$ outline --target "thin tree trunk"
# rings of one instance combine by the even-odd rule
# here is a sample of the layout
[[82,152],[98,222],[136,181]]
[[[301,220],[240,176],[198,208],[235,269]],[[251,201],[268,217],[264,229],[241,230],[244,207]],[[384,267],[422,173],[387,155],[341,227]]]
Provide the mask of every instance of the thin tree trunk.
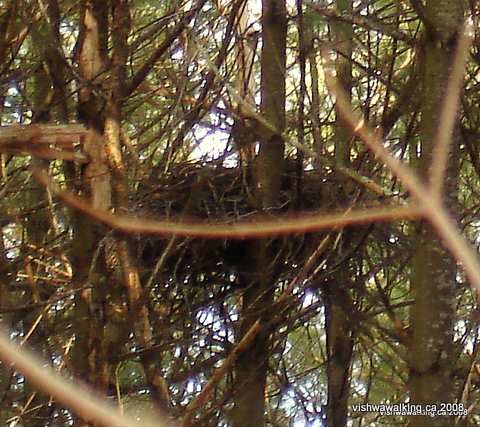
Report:
[[[455,362],[455,347],[453,343],[453,330],[455,318],[455,290],[456,263],[428,225],[422,223],[417,230],[411,287],[415,300],[411,313],[411,326],[412,332],[409,351],[409,385],[411,402],[415,404],[428,404],[446,402],[453,402],[455,388],[452,382],[452,372]],[[418,161],[419,172],[426,178],[431,166],[432,152],[439,123],[439,111],[444,99],[456,47],[456,35],[461,26],[464,13],[460,1],[454,0],[428,0],[424,10],[429,21],[424,39],[422,64],[423,70],[423,96],[421,110],[421,155]],[[456,206],[456,193],[459,168],[458,159],[458,144],[453,142],[444,193],[448,196],[448,206]],[[410,425],[414,427],[453,425],[454,421],[451,417],[412,417]]]
[[348,403],[350,388],[350,368],[353,351],[353,334],[348,309],[351,305],[349,290],[345,289],[351,281],[347,270],[344,274],[341,268],[342,273],[337,273],[336,277],[329,283],[325,291],[325,314],[327,350],[327,377],[328,385],[327,418],[328,426],[337,427],[343,427],[347,425]]
[[[336,74],[340,84],[347,95],[351,97],[352,77],[352,64],[351,59],[352,55],[353,35],[353,28],[351,23],[345,22],[333,22],[332,27],[334,48],[337,53],[335,62]],[[348,126],[344,121],[341,113],[336,109],[335,142],[335,161],[340,167],[349,164],[350,148],[350,142],[352,138],[351,132]],[[352,0],[337,0],[336,2],[338,11],[340,14],[344,13],[351,14],[353,9]]]
[[237,151],[239,160],[239,164],[242,169],[243,181],[247,191],[250,183],[251,185],[251,170],[252,162],[255,156],[255,138],[251,129],[246,126],[245,118],[250,116],[249,108],[255,110],[255,104],[256,82],[254,76],[254,66],[257,54],[258,34],[247,31],[248,27],[249,13],[248,2],[246,1],[239,11],[236,47],[237,56],[236,60],[237,64],[237,70],[236,87],[239,95],[244,102],[248,103],[249,109],[238,103],[235,107],[234,125],[232,127],[231,136],[234,146]]
[[[54,92],[52,88],[50,61],[55,43],[55,32],[49,23],[42,21],[32,27],[31,34],[32,43],[40,54],[41,64],[35,72],[33,77],[33,111],[32,124],[47,123],[52,119]],[[28,398],[33,397],[30,402],[30,407],[39,409],[28,411],[25,422],[32,427],[43,426],[43,420],[49,418],[54,408],[48,404],[50,397],[40,392],[27,381],[25,389]],[[27,234],[30,242],[37,248],[43,248],[50,225],[47,209],[41,207],[30,216],[26,226]],[[38,251],[34,249],[27,258],[24,266],[28,276],[27,282],[30,287],[30,295],[33,303],[39,303],[41,299],[38,288],[38,282],[35,278],[35,265],[32,261],[38,256]],[[48,335],[48,319],[44,316],[34,329],[29,339],[29,345],[35,348],[41,348]],[[40,184],[34,181],[29,196],[29,203],[33,206],[42,206],[47,199],[46,191]],[[24,327],[27,332],[37,322],[42,310],[33,310],[24,317]],[[33,157],[31,161],[33,167],[47,169],[50,162]],[[51,6],[45,10],[52,19]],[[48,358],[46,351],[43,356]]]
[[[258,204],[261,209],[275,206],[279,195],[281,178],[283,170],[284,142],[280,135],[285,126],[286,34],[287,26],[285,1],[263,0],[262,5],[263,9],[262,28],[263,39],[261,63],[261,111],[265,119],[277,129],[278,133],[260,140],[259,154],[257,158],[256,179],[258,194]],[[232,416],[233,420],[233,427],[265,427],[265,388],[268,369],[269,349],[269,332],[265,328],[256,338],[250,347],[239,356],[235,369],[236,388],[235,393],[235,404]],[[275,277],[274,255],[267,241],[263,240],[251,244],[255,260],[256,276],[254,282],[250,284],[244,292],[241,313],[240,339],[258,318],[265,319],[273,302]]]
[[[76,370],[76,375],[88,381],[104,392],[108,384],[108,366],[104,358],[103,330],[104,330],[102,304],[97,302],[101,296],[102,288],[90,273],[101,236],[97,223],[77,212],[72,212],[73,238],[71,256],[73,271],[73,285],[75,289],[83,289],[75,297],[74,329],[76,334],[72,355],[72,363]],[[84,141],[84,149],[90,160],[89,164],[82,170],[79,183],[83,191],[90,199],[93,206],[99,209],[109,209],[111,202],[108,169],[102,160],[102,140],[100,136],[103,125],[102,101],[91,89],[91,84],[81,85],[79,92],[78,112],[79,120],[91,129]],[[83,0],[81,6],[78,64],[81,76],[87,83],[93,83],[105,71],[108,28],[108,3],[98,0]],[[76,419],[74,426],[84,426],[83,420]],[[84,286],[88,284],[92,285],[91,289]]]
[[[123,159],[121,147],[121,134],[122,106],[124,91],[124,85],[127,75],[126,69],[129,51],[128,38],[131,27],[131,18],[128,0],[112,0],[113,23],[112,30],[113,49],[112,54],[112,93],[106,109],[105,128],[104,132],[108,164],[110,168],[113,199],[113,205],[117,212],[126,212],[129,208],[129,197],[127,168]],[[129,305],[129,317],[134,334],[136,340],[142,348],[147,349],[152,346],[152,328],[147,307],[143,298],[144,291],[140,279],[139,269],[132,255],[131,241],[124,236],[120,236],[116,239],[116,250],[123,273],[123,284],[127,293]],[[170,413],[170,403],[168,387],[161,373],[161,358],[159,352],[147,351],[141,358],[147,382],[154,402],[157,408],[165,415]]]
[[[346,427],[348,412],[348,401],[350,389],[350,368],[353,349],[353,335],[347,307],[351,306],[350,301],[350,289],[351,278],[347,265],[338,270],[325,290],[325,317],[326,329],[328,394],[327,405],[327,422],[330,427]],[[338,54],[335,62],[337,77],[345,92],[350,96],[352,83],[352,67],[351,63],[353,36],[352,23],[338,22],[332,24],[334,47]],[[342,119],[341,115],[337,110],[335,129],[335,162],[339,167],[347,166],[350,162],[350,141],[352,137],[351,132]],[[352,0],[337,0],[337,8],[340,13],[344,12],[351,13],[353,8]],[[347,227],[337,250],[340,259],[343,255],[342,249],[348,249],[344,243],[350,240],[348,234],[352,233]],[[345,181],[340,190],[339,202],[343,204],[348,202],[347,198],[349,182]]]

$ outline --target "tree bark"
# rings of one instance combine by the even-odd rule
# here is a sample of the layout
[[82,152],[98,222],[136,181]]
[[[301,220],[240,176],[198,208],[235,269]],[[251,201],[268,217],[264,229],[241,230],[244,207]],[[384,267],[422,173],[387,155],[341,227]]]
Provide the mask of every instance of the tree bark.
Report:
[[[348,401],[350,389],[350,368],[353,350],[353,334],[349,317],[351,277],[348,268],[348,259],[346,265],[338,270],[325,289],[325,317],[326,331],[328,396],[327,401],[327,422],[330,427],[346,427],[348,412]],[[335,22],[332,26],[334,45],[337,52],[335,63],[337,77],[343,89],[351,97],[352,75],[352,66],[351,62],[353,38],[353,28],[351,23],[341,22]],[[352,137],[351,131],[344,122],[340,113],[336,110],[336,121],[334,129],[335,153],[335,164],[340,167],[348,166],[350,162],[350,141]],[[339,13],[351,13],[353,8],[352,0],[337,0],[337,8]],[[350,184],[346,179],[340,188],[339,203],[344,204],[348,203],[347,195]],[[350,239],[351,230],[347,229],[343,231],[342,241],[338,246],[339,259],[343,257],[342,249]]]
[[[105,210],[110,208],[111,201],[108,169],[104,161],[101,133],[104,119],[102,99],[90,89],[105,70],[107,55],[108,13],[108,3],[98,0],[84,0],[81,4],[78,63],[80,73],[86,84],[81,84],[79,89],[77,111],[80,122],[90,129],[83,140],[84,151],[90,161],[81,171],[78,180],[78,186],[94,207]],[[99,226],[92,220],[77,212],[72,212],[73,243],[70,255],[72,264],[73,282],[74,289],[84,289],[75,295],[74,324],[76,335],[72,353],[72,360],[78,377],[85,379],[105,393],[109,380],[109,367],[105,357],[104,320],[102,303],[104,288],[99,282],[100,276],[92,264],[96,260],[95,256],[101,237]],[[74,426],[85,426],[84,421],[76,418]],[[67,168],[66,172],[74,176],[74,171]],[[89,283],[92,288],[84,288]]]
[[[286,1],[262,0],[262,26],[263,41],[261,57],[261,111],[264,118],[277,130],[275,134],[260,140],[259,152],[256,163],[257,202],[260,208],[266,209],[275,206],[280,192],[280,183],[283,170],[284,143],[281,134],[285,127],[285,115],[286,37]],[[270,342],[268,330],[264,328],[255,339],[251,346],[239,356],[235,369],[235,405],[232,415],[233,427],[265,427],[265,389],[267,376]],[[240,340],[258,318],[265,320],[268,316],[268,309],[273,304],[275,279],[274,256],[271,247],[265,239],[251,244],[256,272],[253,283],[247,283],[247,288],[244,292],[241,313]]]
[[[111,93],[107,105],[104,132],[108,165],[111,173],[111,182],[113,198],[113,206],[117,212],[129,212],[129,193],[127,168],[123,158],[121,146],[121,131],[124,85],[127,75],[127,62],[129,53],[128,38],[131,28],[131,18],[128,0],[112,0],[113,25],[112,30],[113,49],[112,54],[112,74]],[[152,346],[152,328],[147,307],[144,298],[144,291],[140,279],[139,268],[132,255],[131,240],[124,236],[118,235],[115,239],[116,253],[119,259],[123,275],[123,283],[128,297],[129,309],[129,317],[136,341],[144,350]],[[140,357],[148,386],[150,390],[155,407],[164,415],[169,415],[171,409],[168,388],[161,371],[162,358],[160,352],[148,351]]]
[[[409,377],[410,399],[413,404],[451,403],[454,398],[454,387],[452,373],[455,362],[455,347],[453,341],[453,330],[455,318],[456,274],[456,263],[429,225],[421,224],[417,228],[411,287],[415,300],[411,310],[411,328],[412,332],[409,351]],[[432,153],[440,120],[439,111],[444,102],[446,89],[454,60],[457,34],[461,27],[464,14],[460,0],[428,0],[425,7],[425,12],[432,27],[427,28],[424,37],[422,64],[423,70],[422,76],[423,92],[420,129],[421,145],[421,154],[418,160],[418,171],[426,180],[432,164]],[[458,144],[454,139],[445,186],[446,201],[450,207],[456,205],[457,178],[459,173],[458,152]],[[453,425],[454,420],[449,417],[425,417],[411,417],[411,427]]]

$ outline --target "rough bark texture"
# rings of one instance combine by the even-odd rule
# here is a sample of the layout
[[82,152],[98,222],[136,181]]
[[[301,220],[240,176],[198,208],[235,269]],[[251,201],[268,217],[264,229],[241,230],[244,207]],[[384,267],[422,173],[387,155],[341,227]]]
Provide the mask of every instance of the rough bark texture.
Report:
[[[455,353],[453,342],[453,330],[455,311],[455,290],[456,263],[428,225],[418,226],[411,285],[415,302],[411,310],[411,328],[412,332],[409,353],[409,365],[410,371],[409,382],[411,402],[417,404],[453,402],[455,389],[452,375]],[[424,40],[422,64],[423,70],[423,96],[421,110],[421,155],[418,161],[419,172],[426,178],[431,165],[432,152],[439,123],[440,112],[453,63],[457,32],[461,25],[463,17],[462,2],[455,0],[429,0],[425,7],[426,16],[431,26],[427,26]],[[458,172],[458,141],[453,140],[448,176],[444,191],[447,196],[448,206],[454,207]],[[454,419],[447,417],[412,417],[410,425],[414,427],[426,426],[453,425]]]

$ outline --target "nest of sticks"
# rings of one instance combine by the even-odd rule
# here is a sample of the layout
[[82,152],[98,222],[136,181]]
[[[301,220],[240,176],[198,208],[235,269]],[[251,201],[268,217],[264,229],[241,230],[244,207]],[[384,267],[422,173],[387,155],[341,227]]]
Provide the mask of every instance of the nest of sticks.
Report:
[[[168,173],[156,174],[155,169],[138,184],[132,203],[135,215],[142,217],[178,219],[198,219],[209,222],[245,220],[259,213],[254,200],[251,172],[242,166],[226,167],[217,163],[184,162],[178,164]],[[202,285],[205,289],[218,285],[222,290],[234,288],[239,274],[250,268],[252,261],[252,239],[241,240],[143,236],[137,239],[137,250],[138,262],[143,272],[152,280],[152,275],[156,276],[155,280],[172,280],[178,284]],[[291,213],[324,211],[329,212],[340,208],[342,178],[329,173],[316,170],[304,171],[298,176],[295,159],[287,159],[285,166],[278,206],[270,210],[269,215],[287,215]],[[285,265],[302,266],[323,233],[304,234],[269,239],[274,251],[281,256]],[[286,280],[299,268],[285,268],[279,280]]]

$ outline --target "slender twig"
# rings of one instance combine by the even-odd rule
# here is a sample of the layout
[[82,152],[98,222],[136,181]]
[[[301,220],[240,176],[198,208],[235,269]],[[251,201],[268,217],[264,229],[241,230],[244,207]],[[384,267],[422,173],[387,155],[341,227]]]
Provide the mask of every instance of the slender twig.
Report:
[[338,229],[353,224],[363,224],[378,221],[391,221],[401,219],[413,219],[422,217],[423,211],[413,204],[389,206],[383,206],[354,210],[349,212],[305,214],[294,217],[277,217],[262,215],[252,215],[247,221],[210,223],[167,220],[163,221],[151,220],[144,218],[113,214],[107,211],[93,208],[88,202],[70,192],[61,190],[53,183],[45,172],[36,171],[32,173],[40,183],[46,186],[65,203],[75,209],[112,228],[128,233],[167,235],[177,235],[215,239],[224,238],[239,239],[265,237],[317,231],[324,229]]
[[182,19],[165,38],[164,40],[136,73],[132,78],[125,90],[125,97],[131,95],[144,80],[158,61],[172,45],[192,19],[202,8],[206,1],[207,0],[199,0],[195,6],[187,12]]
[[433,32],[435,31],[435,25],[433,25],[431,20],[427,13],[423,4],[421,0],[410,0],[410,4],[417,14],[419,19],[421,20],[428,31]]
[[464,73],[469,50],[472,41],[471,32],[471,28],[466,27],[459,34],[459,38],[453,68],[445,94],[442,107],[439,127],[437,131],[435,145],[432,158],[432,162],[430,174],[432,193],[434,197],[441,197],[443,187],[443,183],[448,161],[449,149],[454,137],[454,128],[457,122],[457,113],[463,82]]
[[189,427],[192,423],[196,410],[206,403],[211,392],[217,383],[222,379],[225,374],[231,367],[240,354],[247,348],[249,347],[251,343],[262,329],[262,325],[259,319],[257,320],[233,349],[220,367],[217,368],[207,383],[203,388],[201,392],[195,399],[191,401],[186,410],[182,423],[182,427]]
[[[13,344],[4,332],[0,330],[0,359],[6,363],[14,365],[14,368],[40,389],[53,397],[56,401],[70,409],[84,421],[96,423],[100,426],[109,427],[137,427],[141,426],[134,421],[122,416],[102,398],[98,396],[89,388],[68,382],[56,371],[48,367],[36,357],[30,354],[24,349],[20,350],[17,345]],[[157,418],[154,422],[146,421],[142,422],[142,426],[159,427],[168,425]]]
[[405,33],[398,28],[384,23],[378,18],[373,15],[365,16],[355,14],[341,13],[334,9],[309,2],[305,5],[327,19],[341,21],[353,24],[369,30],[377,31],[388,36],[393,38],[393,39],[402,41],[410,46],[415,46],[415,40],[409,34]]
[[438,235],[443,239],[455,258],[462,264],[470,280],[470,284],[477,294],[480,294],[480,263],[477,253],[464,236],[462,236],[440,200],[432,198],[431,189],[424,182],[420,180],[414,172],[390,153],[388,149],[384,147],[378,132],[371,130],[362,118],[355,114],[347,97],[334,75],[328,60],[328,54],[326,50],[323,55],[325,63],[325,76],[330,90],[335,97],[338,109],[346,123],[351,127],[354,134],[359,137],[384,164],[403,182],[413,197],[417,199],[426,217],[437,231]]

